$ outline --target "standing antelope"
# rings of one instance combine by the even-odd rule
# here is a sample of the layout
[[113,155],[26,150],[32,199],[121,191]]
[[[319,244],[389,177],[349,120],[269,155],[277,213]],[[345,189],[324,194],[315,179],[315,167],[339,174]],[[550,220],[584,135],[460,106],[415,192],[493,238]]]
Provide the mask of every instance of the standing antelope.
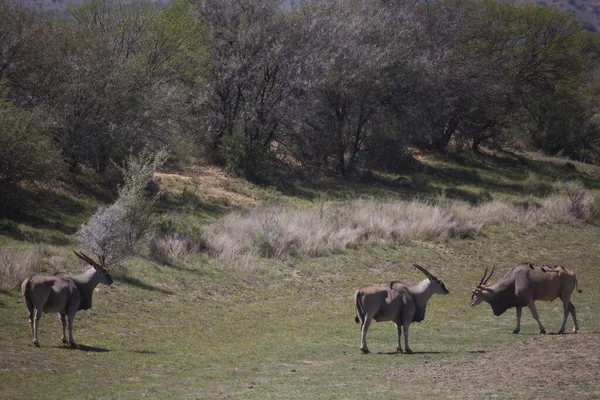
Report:
[[104,266],[99,264],[83,253],[74,252],[77,256],[93,267],[79,275],[57,274],[52,276],[34,275],[24,280],[21,287],[29,314],[29,322],[32,330],[34,346],[39,347],[38,334],[39,321],[43,312],[50,313],[59,313],[62,326],[62,342],[67,343],[65,334],[66,324],[66,315],[68,318],[69,338],[68,342],[72,348],[77,346],[73,337],[73,324],[75,315],[78,310],[86,310],[92,307],[92,293],[99,282],[110,286],[114,281]]
[[433,294],[440,294],[445,295],[449,293],[442,281],[417,264],[412,265],[426,275],[426,279],[415,285],[409,286],[397,281],[385,284],[362,286],[354,294],[356,314],[355,321],[361,324],[361,343],[360,348],[363,353],[369,353],[366,341],[366,335],[373,318],[377,322],[393,321],[397,328],[397,351],[402,352],[401,342],[402,326],[404,330],[405,348],[407,354],[413,353],[408,344],[408,338],[409,326],[411,322],[419,322],[424,320],[427,302]]
[[470,304],[472,308],[483,301],[490,303],[495,317],[502,314],[510,307],[516,307],[517,325],[513,332],[517,334],[520,330],[522,307],[528,306],[533,317],[537,321],[541,334],[545,334],[546,330],[539,318],[535,305],[535,300],[546,301],[552,301],[559,297],[563,301],[564,316],[562,326],[557,333],[564,333],[569,312],[572,316],[574,324],[573,332],[576,333],[579,329],[574,305],[570,300],[571,295],[577,284],[577,277],[575,273],[563,267],[536,266],[531,263],[521,263],[514,267],[500,280],[493,284],[487,284],[494,271],[494,268],[487,276],[487,267],[482,279],[473,291]]

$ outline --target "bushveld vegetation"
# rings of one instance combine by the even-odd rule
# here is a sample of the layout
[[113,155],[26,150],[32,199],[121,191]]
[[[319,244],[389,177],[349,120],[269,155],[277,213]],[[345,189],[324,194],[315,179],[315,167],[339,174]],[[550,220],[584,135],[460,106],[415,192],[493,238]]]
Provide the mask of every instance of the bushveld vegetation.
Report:
[[0,177],[4,214],[19,205],[19,188],[71,176],[87,168],[104,175],[123,163],[131,153],[168,146],[173,164],[193,159],[221,165],[255,182],[272,184],[292,177],[331,174],[350,179],[366,168],[402,173],[411,164],[411,148],[478,152],[480,145],[538,150],[582,161],[597,161],[598,35],[584,32],[575,17],[532,5],[517,6],[497,1],[448,0],[430,2],[362,0],[305,2],[293,7],[284,7],[276,0],[173,2],[162,9],[140,1],[126,5],[93,0],[71,8],[68,19],[34,14],[12,2],[0,1],[0,117],[2,121],[0,133]]
[[[69,18],[55,19],[0,1],[0,398],[42,395],[47,398],[263,398],[468,397],[598,397],[597,362],[600,301],[592,288],[599,284],[599,212],[597,36],[583,32],[576,19],[551,10],[489,1],[318,1],[283,9],[276,0],[174,2],[160,9],[141,2],[126,6],[93,0],[71,9]],[[581,335],[533,337],[537,330],[525,315],[521,336],[508,335],[515,315],[495,319],[487,309],[467,310],[468,296],[487,265],[505,268],[522,261],[564,265],[577,271],[584,292],[573,297],[581,324]],[[30,344],[25,309],[18,291],[19,281],[33,273],[75,272],[80,266],[71,251],[78,248],[108,262],[116,281],[113,289],[99,288],[92,309],[78,316],[79,352],[59,346],[59,324],[42,324],[42,334],[57,345],[35,350]],[[352,304],[352,291],[360,285],[399,279],[414,284],[423,277],[407,267],[421,262],[444,281],[451,293],[442,300],[432,299],[426,320],[412,331],[414,357],[385,353],[395,348],[394,330],[374,326],[370,332],[372,357],[360,357]],[[538,305],[543,322],[553,330],[562,315],[553,304]],[[514,364],[554,366],[543,374]],[[577,362],[557,353],[566,346]],[[46,386],[49,372],[61,384]]]

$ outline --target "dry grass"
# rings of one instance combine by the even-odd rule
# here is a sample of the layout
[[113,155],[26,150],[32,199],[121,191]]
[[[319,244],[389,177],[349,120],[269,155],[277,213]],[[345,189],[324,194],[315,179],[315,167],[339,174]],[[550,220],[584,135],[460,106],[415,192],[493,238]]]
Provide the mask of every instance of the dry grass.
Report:
[[43,261],[46,256],[43,246],[35,245],[36,246],[22,247],[15,246],[0,248],[0,275],[7,277],[12,285],[17,285],[26,278],[31,275],[40,272],[44,270],[44,263]]
[[571,223],[592,218],[595,212],[594,198],[578,184],[566,184],[564,194],[551,195],[540,204],[519,206],[503,201],[495,200],[474,206],[461,202],[438,201],[438,205],[420,201],[404,202],[383,202],[371,199],[362,199],[346,202],[333,202],[318,204],[308,209],[298,209],[275,207],[256,209],[249,213],[235,212],[224,217],[206,228],[205,235],[211,254],[220,259],[231,259],[241,256],[258,256],[283,259],[303,254],[314,255],[345,250],[363,245],[397,243],[413,239],[452,238],[457,237],[462,238],[474,235],[490,224],[512,221],[532,227],[547,223]]
[[153,238],[149,243],[149,251],[152,259],[164,265],[171,265],[178,261],[183,261],[190,255],[199,253],[200,249],[200,245],[192,241],[188,238],[182,235],[175,234],[173,235],[166,235]]

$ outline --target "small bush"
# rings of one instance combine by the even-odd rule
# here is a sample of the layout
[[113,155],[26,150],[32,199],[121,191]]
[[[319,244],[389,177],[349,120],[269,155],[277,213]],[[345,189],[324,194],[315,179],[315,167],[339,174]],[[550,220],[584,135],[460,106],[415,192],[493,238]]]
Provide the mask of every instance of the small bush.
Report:
[[150,228],[152,211],[157,197],[157,192],[148,192],[154,171],[165,162],[168,155],[164,150],[153,154],[145,151],[138,155],[129,157],[126,168],[122,169],[124,180],[123,186],[119,188],[119,196],[116,202],[108,207],[100,207],[92,217],[85,223],[81,227],[77,233],[77,240],[78,244],[97,256],[101,263],[108,267],[117,268],[128,257],[136,253],[138,244],[147,234]]
[[545,181],[539,178],[535,173],[529,172],[527,177],[524,182],[523,185],[527,193],[531,195],[538,196],[546,196],[553,192],[554,190],[553,186]]
[[576,218],[580,219],[589,220],[595,213],[595,203],[594,199],[585,188],[581,181],[571,181],[564,184],[564,191],[570,202],[570,211]]
[[153,228],[154,234],[149,243],[150,257],[161,264],[170,265],[178,261],[183,261],[189,254],[196,254],[206,249],[207,246],[204,237],[204,231],[200,221],[195,221],[186,215],[174,213],[159,215],[153,222]]
[[199,246],[197,243],[191,242],[188,238],[177,235],[170,235],[152,238],[149,243],[150,259],[165,265],[172,265],[179,261],[184,261],[186,257],[192,254],[197,254],[199,251]]
[[262,184],[269,183],[273,178],[275,166],[275,158],[268,145],[259,140],[253,140],[239,132],[233,134],[224,138],[219,150],[228,167],[237,174],[252,182]]

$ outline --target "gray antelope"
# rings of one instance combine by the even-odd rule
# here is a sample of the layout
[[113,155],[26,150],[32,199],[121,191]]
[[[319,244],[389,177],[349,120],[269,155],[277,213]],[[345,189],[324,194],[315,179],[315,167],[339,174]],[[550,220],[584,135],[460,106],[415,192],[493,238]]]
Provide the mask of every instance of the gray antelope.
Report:
[[363,353],[369,353],[366,341],[367,332],[373,319],[378,322],[393,321],[397,328],[397,351],[402,352],[401,340],[402,328],[404,329],[405,350],[408,355],[413,353],[408,344],[409,325],[413,322],[419,322],[424,320],[427,303],[433,294],[440,294],[445,295],[449,293],[442,281],[417,264],[412,265],[428,277],[415,285],[410,286],[397,281],[393,281],[387,284],[370,285],[360,287],[354,294],[356,313],[355,321],[361,325],[361,343],[360,348]]
[[93,292],[98,283],[103,283],[110,286],[113,280],[103,264],[99,264],[86,255],[80,252],[74,252],[77,256],[93,267],[78,275],[56,274],[52,276],[34,275],[24,280],[21,287],[29,314],[29,322],[32,330],[34,346],[39,347],[38,334],[38,327],[42,312],[59,314],[62,326],[62,343],[67,343],[65,333],[67,316],[68,320],[69,336],[68,342],[72,348],[77,346],[73,337],[73,324],[76,311],[91,309]]
[[504,277],[494,284],[487,284],[494,271],[494,268],[487,276],[487,267],[481,280],[472,293],[470,307],[475,306],[484,301],[490,304],[495,316],[501,315],[509,308],[516,307],[517,325],[512,333],[519,334],[522,310],[525,305],[529,308],[533,317],[538,323],[540,334],[545,334],[546,330],[539,318],[535,305],[535,300],[546,301],[552,301],[559,297],[563,304],[564,315],[562,326],[557,333],[564,333],[568,314],[571,313],[574,324],[573,332],[576,333],[579,329],[577,321],[575,308],[570,299],[573,291],[577,285],[577,277],[575,273],[563,267],[537,266],[531,263],[521,263],[512,268]]

